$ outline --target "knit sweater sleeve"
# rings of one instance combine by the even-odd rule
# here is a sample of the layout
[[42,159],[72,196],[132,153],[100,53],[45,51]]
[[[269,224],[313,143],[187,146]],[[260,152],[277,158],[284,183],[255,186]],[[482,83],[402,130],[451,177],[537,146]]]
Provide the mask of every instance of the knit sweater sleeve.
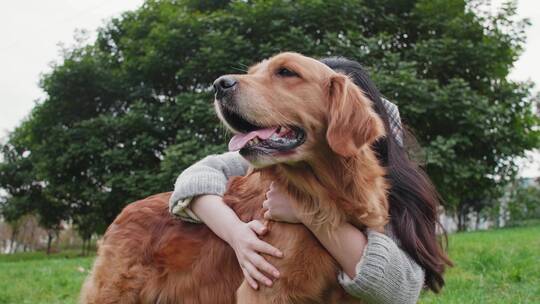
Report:
[[338,278],[340,283],[347,292],[353,296],[361,299],[367,303],[394,304],[401,303],[405,304],[418,302],[417,301],[424,283],[424,270],[411,258],[401,249],[396,244],[397,241],[386,235],[370,230],[367,235],[368,241],[361,259],[356,268],[356,274],[354,278],[349,278],[345,273],[341,272]]
[[247,161],[237,152],[228,152],[220,155],[211,155],[204,158],[183,171],[176,180],[174,190],[169,201],[169,209],[171,213],[177,216],[181,219],[193,222],[200,222],[196,215],[190,211],[189,206],[192,197],[205,194],[223,195],[226,189],[228,179],[233,176],[240,176],[245,175],[249,165]]

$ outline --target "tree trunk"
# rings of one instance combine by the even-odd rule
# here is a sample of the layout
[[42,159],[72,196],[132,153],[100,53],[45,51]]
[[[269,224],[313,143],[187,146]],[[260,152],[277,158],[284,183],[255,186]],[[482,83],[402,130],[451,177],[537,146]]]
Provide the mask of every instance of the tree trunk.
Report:
[[458,212],[458,231],[463,231],[463,223],[462,208],[460,208],[460,210]]
[[15,238],[16,239],[18,233],[18,229],[12,226],[12,232],[11,236],[10,243],[9,253],[15,253],[16,247],[15,242],[16,242]]
[[35,245],[35,241],[36,227],[34,226],[32,226],[32,228],[30,232],[30,236],[28,242],[29,243],[28,245],[29,251],[34,251]]
[[48,234],[47,247],[47,254],[48,256],[51,252],[51,248],[53,237],[53,235],[51,231],[48,231],[47,234]]
[[465,231],[467,222],[466,224],[467,211],[468,209],[463,203],[459,210],[458,223],[458,231]]
[[82,250],[81,254],[82,256],[86,256],[86,244],[87,242],[86,238],[83,238],[82,243]]

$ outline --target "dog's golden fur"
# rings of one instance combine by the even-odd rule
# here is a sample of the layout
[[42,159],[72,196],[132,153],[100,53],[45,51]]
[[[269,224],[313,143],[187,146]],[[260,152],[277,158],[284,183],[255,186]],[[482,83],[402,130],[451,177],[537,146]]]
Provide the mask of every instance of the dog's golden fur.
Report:
[[[335,72],[317,60],[293,53],[282,53],[253,67],[244,75],[233,75],[239,81],[235,99],[238,110],[251,120],[267,126],[290,125],[301,126],[306,132],[307,140],[291,154],[274,156],[263,156],[251,160],[255,168],[244,177],[235,177],[230,182],[223,200],[245,221],[262,218],[262,205],[269,182],[274,181],[288,191],[300,212],[309,213],[315,224],[334,225],[347,221],[360,228],[368,227],[381,230],[387,221],[387,209],[385,173],[369,145],[384,134],[381,121],[371,108],[371,103],[347,76]],[[81,303],[284,303],[358,303],[342,290],[337,281],[339,266],[336,262],[304,226],[275,222],[268,223],[270,232],[262,239],[285,252],[283,259],[265,257],[281,271],[281,278],[275,281],[273,288],[263,287],[258,291],[251,289],[243,279],[242,273],[232,249],[205,226],[183,222],[173,218],[168,211],[169,192],[155,195],[127,206],[108,229],[101,243],[93,271],[82,288]],[[284,67],[295,72],[299,77],[278,77],[275,71]]]

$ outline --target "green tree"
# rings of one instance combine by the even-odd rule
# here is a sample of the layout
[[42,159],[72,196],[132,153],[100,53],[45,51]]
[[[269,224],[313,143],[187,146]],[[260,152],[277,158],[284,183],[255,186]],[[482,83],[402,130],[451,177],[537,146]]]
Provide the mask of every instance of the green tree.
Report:
[[44,182],[38,179],[34,168],[35,161],[30,149],[31,141],[28,131],[29,122],[25,122],[12,133],[7,144],[2,147],[2,157],[3,161],[0,165],[0,187],[6,190],[8,194],[0,203],[0,213],[5,221],[10,223],[13,229],[13,237],[17,232],[18,221],[26,214],[35,213],[38,217],[40,226],[47,230],[48,237],[47,244],[47,254],[51,253],[51,245],[54,237],[58,236],[62,220],[67,220],[69,213],[69,206],[63,205],[58,201],[46,195],[44,190],[46,187]]
[[514,159],[526,150],[539,146],[538,118],[532,111],[531,84],[509,81],[507,76],[523,45],[526,22],[513,21],[516,6],[510,2],[496,15],[483,14],[473,7],[476,2],[460,0],[358,0],[319,1],[315,0],[195,1],[146,1],[141,8],[111,20],[99,32],[95,42],[77,46],[64,52],[64,57],[40,83],[49,96],[34,109],[29,128],[35,179],[46,184],[44,194],[70,209],[70,216],[85,237],[94,232],[101,233],[126,203],[156,192],[171,190],[174,179],[181,170],[207,154],[223,151],[226,135],[213,114],[211,84],[217,76],[227,73],[242,73],[248,65],[282,51],[296,51],[313,57],[344,56],[364,64],[384,94],[399,105],[404,119],[425,149],[426,168],[447,202],[447,208],[452,212],[463,214],[471,208],[480,208],[500,195],[500,189],[515,176]]
[[515,225],[526,220],[536,219],[540,219],[540,184],[538,181],[527,184],[522,183],[528,180],[518,180],[514,183],[512,192],[508,203],[508,207],[510,222]]

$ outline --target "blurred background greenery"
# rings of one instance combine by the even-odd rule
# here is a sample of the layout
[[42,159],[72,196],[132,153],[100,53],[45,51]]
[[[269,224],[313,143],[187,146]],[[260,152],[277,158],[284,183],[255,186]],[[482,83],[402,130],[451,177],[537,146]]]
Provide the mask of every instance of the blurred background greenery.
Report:
[[5,192],[0,199],[2,251],[7,252],[28,251],[46,247],[49,253],[77,245],[86,253],[93,251],[96,240],[126,204],[154,193],[172,190],[174,179],[183,169],[206,155],[225,151],[227,135],[213,113],[211,84],[219,75],[244,72],[249,65],[282,51],[296,51],[312,57],[343,56],[363,63],[383,94],[399,106],[403,121],[416,136],[421,150],[414,153],[438,188],[445,202],[445,212],[459,230],[488,226],[519,225],[540,217],[540,193],[538,180],[517,178],[517,163],[526,151],[540,147],[539,97],[533,94],[533,83],[509,80],[508,75],[523,49],[528,21],[516,18],[516,2],[507,2],[496,13],[484,9],[485,1],[443,0],[371,0],[301,1],[271,0],[238,1],[148,0],[138,9],[124,13],[105,23],[94,41],[79,33],[76,46],[62,48],[62,58],[41,78],[40,85],[47,95],[1,145],[0,186]]

